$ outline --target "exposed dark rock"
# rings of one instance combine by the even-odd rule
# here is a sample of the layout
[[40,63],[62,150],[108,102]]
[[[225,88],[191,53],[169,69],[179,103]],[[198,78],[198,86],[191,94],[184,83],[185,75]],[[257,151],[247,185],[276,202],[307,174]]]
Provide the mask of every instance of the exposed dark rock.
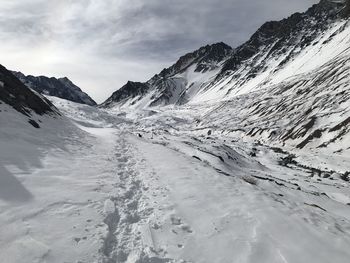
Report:
[[303,148],[310,142],[314,139],[317,138],[321,138],[322,134],[323,131],[318,129],[316,130],[305,139],[304,141],[297,145],[297,148],[301,149]]
[[140,97],[146,94],[154,87],[157,91],[157,95],[151,98],[153,101],[151,106],[155,106],[163,104],[169,104],[171,99],[176,92],[179,92],[179,98],[172,103],[177,104],[182,104],[186,102],[185,95],[181,96],[181,92],[178,91],[178,83],[171,79],[173,76],[182,72],[192,65],[196,65],[195,72],[204,72],[217,67],[217,64],[227,58],[232,53],[232,48],[224,43],[220,42],[215,44],[202,47],[195,51],[182,56],[175,64],[168,68],[164,69],[158,74],[157,74],[145,83],[133,82],[130,81],[120,89],[113,93],[111,97],[101,104],[102,107],[109,107],[116,103],[122,103],[128,100],[131,100],[139,96]]
[[27,122],[29,123],[35,128],[40,128],[40,125],[35,121],[31,119]]
[[349,182],[350,180],[350,172],[346,172],[346,173],[340,175],[340,178],[345,181]]
[[350,122],[350,117],[349,117],[343,121],[329,130],[331,132],[337,131],[348,126],[349,126]]
[[124,100],[137,97],[146,94],[150,87],[148,84],[144,83],[128,81],[123,87],[113,93],[110,98],[105,101],[101,106],[104,107],[109,107],[113,106],[114,103],[123,101]]
[[350,0],[345,0],[346,5],[342,12],[343,17],[345,18],[349,18],[350,14]]
[[202,161],[201,158],[200,158],[197,156],[193,155],[192,157],[200,161]]
[[323,208],[315,204],[313,204],[303,203],[306,205],[317,208],[323,211],[327,212],[328,211]]
[[[284,49],[290,46],[300,47],[304,47],[310,44],[313,39],[318,36],[318,32],[322,31],[327,25],[326,21],[330,19],[335,19],[338,15],[338,11],[345,5],[341,3],[337,3],[327,0],[321,0],[320,3],[313,6],[304,13],[296,13],[285,19],[278,21],[269,21],[262,25],[250,39],[250,40],[234,50],[234,54],[225,64],[222,70],[221,75],[225,74],[226,71],[233,71],[237,69],[246,61],[251,58],[263,49],[268,48],[268,55],[265,60],[278,53],[285,53]],[[305,31],[307,28],[307,32],[301,40],[297,37],[300,32]],[[259,71],[259,68],[252,68],[251,74],[252,73]],[[290,56],[281,64],[284,64],[293,57]],[[261,68],[263,67],[264,61],[262,61]]]
[[210,69],[210,62],[220,62],[225,58],[232,52],[232,48],[226,44],[222,42],[211,45],[207,45],[193,52],[187,54],[183,56],[172,66],[168,68],[162,70],[158,76],[157,74],[154,78],[160,77],[163,78],[167,78],[173,76],[173,75],[181,72],[190,66],[196,63],[197,65],[195,71],[197,72],[206,71]]
[[32,111],[39,115],[48,114],[46,113],[55,114],[59,114],[56,108],[52,105],[50,101],[39,95],[35,93],[23,84],[20,80],[4,67],[0,64],[0,83],[1,81],[0,90],[0,100],[9,105],[19,112],[27,116],[31,116]]

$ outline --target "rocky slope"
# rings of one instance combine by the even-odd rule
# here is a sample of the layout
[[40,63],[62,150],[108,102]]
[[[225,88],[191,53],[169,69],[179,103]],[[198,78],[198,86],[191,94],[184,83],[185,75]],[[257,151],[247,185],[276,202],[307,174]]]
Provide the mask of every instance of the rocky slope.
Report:
[[168,68],[164,69],[158,74],[145,83],[128,82],[125,86],[113,93],[111,97],[102,104],[102,107],[111,107],[119,105],[139,107],[164,105],[173,104],[184,104],[191,100],[194,94],[204,86],[214,80],[215,76],[219,73],[222,68],[224,61],[228,59],[232,52],[232,48],[224,43],[218,43],[205,46],[193,52],[182,56],[175,64]]
[[[39,129],[39,124],[31,118],[36,115],[59,115],[58,111],[52,104],[52,103],[45,98],[34,92],[23,84],[20,80],[4,67],[0,64],[0,107],[1,104],[9,106],[18,112],[28,117],[28,122],[35,127]],[[1,107],[0,111],[7,111],[6,107]]]
[[57,78],[41,76],[36,77],[30,75],[26,76],[20,72],[13,72],[13,74],[17,76],[25,85],[34,90],[42,94],[47,95],[53,96],[61,98],[75,102],[92,106],[96,106],[96,102],[71,81],[67,77],[61,78]]
[[241,137],[250,137],[269,144],[273,143],[279,146],[288,146],[293,148],[310,150],[310,148],[333,155],[344,153],[350,154],[350,98],[348,73],[350,69],[350,52],[336,57],[314,71],[291,79],[273,87],[252,92],[242,95],[221,103],[217,103],[216,107],[210,109],[203,117],[198,127],[211,129],[218,133]]

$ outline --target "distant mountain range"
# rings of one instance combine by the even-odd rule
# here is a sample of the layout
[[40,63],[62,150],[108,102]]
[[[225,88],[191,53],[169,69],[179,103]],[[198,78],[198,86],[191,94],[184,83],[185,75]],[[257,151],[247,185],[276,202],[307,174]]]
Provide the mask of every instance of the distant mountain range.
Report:
[[42,94],[46,95],[53,96],[75,102],[88,105],[93,106],[97,105],[95,101],[88,95],[84,92],[82,90],[66,77],[62,78],[58,78],[42,76],[33,76],[29,75],[27,76],[20,72],[13,71],[12,73],[19,79],[28,87]]

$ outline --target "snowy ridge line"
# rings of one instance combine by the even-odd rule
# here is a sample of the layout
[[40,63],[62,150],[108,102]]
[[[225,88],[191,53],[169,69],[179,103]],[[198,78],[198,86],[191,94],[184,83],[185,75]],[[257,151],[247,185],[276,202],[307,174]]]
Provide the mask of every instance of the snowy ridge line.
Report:
[[29,75],[27,76],[20,72],[12,71],[13,74],[25,85],[29,88],[41,94],[49,96],[53,96],[71,101],[88,105],[93,106],[97,105],[96,102],[71,81],[67,77],[62,78],[58,78],[42,76],[35,76]]
[[261,26],[247,42],[236,48],[232,49],[223,43],[219,43],[203,47],[182,57],[172,66],[164,70],[145,83],[137,83],[129,82],[103,103],[101,107],[114,108],[127,108],[136,109],[159,106],[193,104],[223,101],[244,94],[269,87],[276,84],[280,84],[301,74],[306,74],[315,70],[320,66],[328,62],[348,48],[349,34],[349,22],[341,17],[340,13],[345,3],[335,3],[328,1],[322,1],[302,13],[296,13],[287,18],[280,21],[270,21]]

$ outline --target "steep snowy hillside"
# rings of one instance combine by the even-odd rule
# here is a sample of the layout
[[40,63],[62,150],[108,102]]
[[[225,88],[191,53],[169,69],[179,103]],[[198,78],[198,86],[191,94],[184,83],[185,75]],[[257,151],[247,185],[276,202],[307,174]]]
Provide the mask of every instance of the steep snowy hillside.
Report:
[[267,22],[252,36],[250,40],[235,50],[233,55],[225,64],[223,69],[212,84],[196,98],[196,102],[211,100],[219,100],[231,98],[235,96],[259,89],[271,86],[298,74],[309,72],[343,51],[334,49],[335,43],[330,44],[334,38],[344,30],[346,26],[346,20],[343,20],[340,13],[344,6],[343,2],[336,1],[322,0],[320,3],[313,6],[304,13],[298,13],[294,14],[288,18],[278,21]]
[[182,57],[172,66],[164,70],[145,83],[128,82],[125,86],[113,93],[111,97],[100,106],[110,108],[116,106],[130,106],[134,108],[143,108],[149,106],[158,106],[172,104],[184,104],[191,100],[193,96],[207,84],[214,80],[215,76],[221,71],[224,62],[232,52],[232,48],[223,43],[217,43],[212,45],[208,45],[197,50]]
[[13,71],[13,74],[19,78],[26,86],[42,94],[56,97],[61,98],[75,102],[85,104],[92,106],[96,106],[96,102],[71,81],[67,77],[57,79],[57,78],[41,76],[36,77],[30,75],[26,76],[22,73]]
[[130,106],[140,108],[159,105],[212,102],[230,99],[238,95],[269,87],[275,84],[281,83],[291,77],[314,70],[319,66],[333,59],[347,48],[348,34],[348,21],[343,17],[345,2],[337,1],[322,0],[304,13],[296,13],[286,19],[266,23],[245,43],[237,48],[233,49],[222,43],[204,47],[183,57],[173,66],[164,70],[146,83],[134,83],[130,82],[112,95],[102,106],[106,107],[121,106]]
[[[256,87],[249,82],[246,86],[240,86],[232,79],[222,84],[222,90],[236,92],[235,96],[224,101],[216,103],[201,119],[200,127],[213,127],[217,132],[221,132],[231,136],[242,136],[246,138],[251,137],[265,143],[308,151],[312,149],[317,152],[316,157],[321,154],[337,156],[345,155],[349,156],[350,142],[350,79],[348,73],[350,69],[350,22],[340,18],[330,24],[328,29],[319,34],[308,46],[299,49],[298,53],[281,67],[279,67],[267,76],[260,72],[256,78],[263,77],[263,81]],[[214,88],[213,93],[209,92],[203,95],[214,99],[218,92]]]
[[[31,111],[26,105],[24,114],[18,112],[8,104],[0,101],[0,240],[0,261],[8,263],[35,262],[94,262],[103,243],[102,238],[106,228],[103,222],[103,204],[106,199],[113,190],[111,186],[102,193],[95,189],[100,189],[103,175],[110,174],[110,178],[104,178],[110,184],[116,174],[105,172],[116,164],[102,154],[112,145],[110,140],[101,136],[96,137],[91,133],[84,130],[64,116],[45,114],[41,115]],[[40,129],[33,128],[28,122],[27,114],[40,125]],[[25,104],[31,100],[23,92],[17,102],[23,99]],[[110,129],[101,130],[103,135],[112,134]],[[93,115],[93,107],[77,104],[77,108],[86,106],[92,108],[88,114]],[[20,89],[31,91],[18,80],[21,85]],[[74,112],[75,107],[71,106],[69,112]],[[83,243],[89,236],[89,242]],[[91,129],[98,134],[98,130]],[[102,207],[97,208],[99,202]],[[113,123],[117,123],[115,117]]]

